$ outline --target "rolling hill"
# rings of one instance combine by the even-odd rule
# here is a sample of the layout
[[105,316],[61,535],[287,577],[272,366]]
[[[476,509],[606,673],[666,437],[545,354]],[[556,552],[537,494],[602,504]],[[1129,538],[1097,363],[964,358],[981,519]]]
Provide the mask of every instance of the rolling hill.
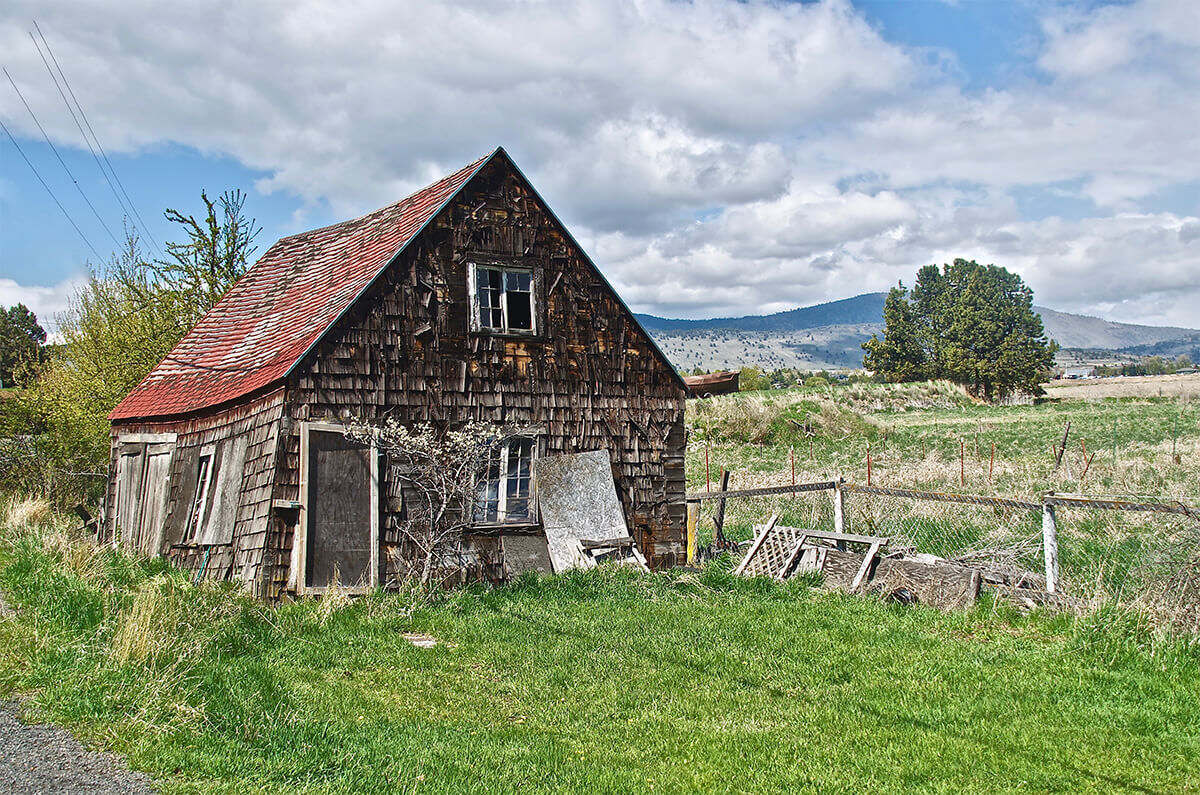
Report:
[[[692,320],[638,315],[639,320],[677,367],[709,369],[755,365],[770,369],[789,367],[804,369],[836,369],[860,367],[862,342],[882,330],[882,310],[886,293],[867,294],[772,314]],[[1035,306],[1042,317],[1048,335],[1066,349],[1129,355],[1191,348],[1200,332],[1191,329],[1127,324]]]

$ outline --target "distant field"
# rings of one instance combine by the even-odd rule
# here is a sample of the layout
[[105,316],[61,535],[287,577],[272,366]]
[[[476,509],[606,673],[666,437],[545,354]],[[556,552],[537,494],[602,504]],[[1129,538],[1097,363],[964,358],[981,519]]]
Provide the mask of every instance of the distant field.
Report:
[[1139,376],[1047,382],[1044,387],[1050,397],[1089,399],[1136,397],[1172,397],[1192,399],[1200,398],[1200,374],[1183,375]]
[[[1035,405],[995,406],[980,404],[948,382],[894,385],[861,384],[755,392],[689,401],[688,489],[714,488],[723,468],[732,471],[731,488],[749,488],[790,483],[793,463],[797,482],[842,478],[857,484],[866,484],[869,453],[873,485],[1036,499],[1045,492],[1160,496],[1200,506],[1200,402],[1185,396],[1077,397],[1060,388]],[[751,536],[751,525],[778,511],[785,520],[810,526],[831,521],[827,495],[805,498],[753,498],[729,503],[726,532],[737,539]],[[982,512],[940,510],[945,532],[970,540],[993,522]],[[1062,465],[1056,467],[1052,448],[1059,443],[1069,422],[1071,430]],[[1093,528],[1097,543],[1110,543],[1112,516],[1103,517],[1106,526]],[[1147,519],[1147,534],[1155,536],[1165,524]],[[709,509],[704,510],[701,532],[712,533]],[[1126,565],[1136,564],[1138,550],[1124,550]],[[1180,377],[1170,382],[1178,387],[1200,383]]]

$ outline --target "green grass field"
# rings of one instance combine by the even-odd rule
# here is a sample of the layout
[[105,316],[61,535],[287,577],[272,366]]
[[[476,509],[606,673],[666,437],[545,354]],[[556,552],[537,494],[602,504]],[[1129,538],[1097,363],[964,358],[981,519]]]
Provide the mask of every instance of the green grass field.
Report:
[[[0,697],[22,698],[31,717],[60,723],[97,746],[121,752],[169,792],[615,791],[992,790],[1200,790],[1200,646],[1155,632],[1131,614],[1109,606],[1083,616],[1021,615],[986,601],[967,613],[951,614],[826,593],[810,583],[747,581],[729,576],[730,560],[717,560],[699,573],[596,571],[423,597],[407,593],[264,606],[216,585],[194,586],[159,562],[135,561],[70,538],[54,519],[34,516],[0,529],[0,591],[16,613],[0,616]],[[796,449],[798,480],[839,474],[862,481],[866,443],[872,444],[876,483],[959,490],[959,442],[971,445],[967,491],[1034,496],[1046,489],[1159,493],[1194,498],[1200,478],[1199,407],[1177,399],[1058,400],[1027,407],[978,407],[952,386],[934,384],[897,387],[863,386],[744,395],[690,404],[689,484],[703,489],[705,448],[714,474],[723,466],[735,470],[734,487],[787,482],[790,448]],[[1067,421],[1098,459],[1082,485],[1049,465],[1049,449]],[[408,632],[430,633],[440,645],[420,650],[404,639]],[[732,531],[745,535],[760,506],[752,503]],[[991,482],[974,436],[982,450],[999,450]],[[828,504],[825,494],[791,509]]]
[[[457,591],[429,601],[404,594],[265,607],[213,586],[195,587],[157,564],[94,551],[53,531],[7,528],[0,543],[0,587],[16,614],[0,619],[0,695],[25,698],[31,717],[59,722],[97,745],[121,752],[170,792],[547,791],[782,791],[838,789],[967,791],[1094,789],[1180,790],[1200,785],[1200,657],[1182,645],[1164,645],[1116,613],[1076,622],[1060,617],[1020,617],[985,603],[969,613],[952,615],[820,592],[805,584],[739,580],[727,574],[728,561],[697,573],[644,575],[608,570],[521,582],[503,589]],[[405,632],[426,632],[442,642],[430,650],[405,641]]]

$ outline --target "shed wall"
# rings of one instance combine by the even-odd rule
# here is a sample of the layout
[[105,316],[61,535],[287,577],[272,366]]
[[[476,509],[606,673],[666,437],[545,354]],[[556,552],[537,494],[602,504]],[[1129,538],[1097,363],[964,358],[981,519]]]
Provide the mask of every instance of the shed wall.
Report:
[[[282,386],[267,394],[194,418],[169,420],[117,422],[112,425],[109,487],[106,502],[104,537],[110,540],[115,529],[113,518],[116,492],[116,463],[120,438],[129,434],[177,434],[172,458],[162,554],[180,566],[206,579],[242,581],[254,593],[263,594],[263,553],[266,546],[279,432],[284,403],[284,390]],[[234,504],[226,509],[233,515],[232,537],[224,528],[219,539],[228,543],[181,543],[186,517],[197,489],[195,469],[198,451],[211,445],[219,452],[225,444],[233,445],[240,440],[246,445],[244,466]]]

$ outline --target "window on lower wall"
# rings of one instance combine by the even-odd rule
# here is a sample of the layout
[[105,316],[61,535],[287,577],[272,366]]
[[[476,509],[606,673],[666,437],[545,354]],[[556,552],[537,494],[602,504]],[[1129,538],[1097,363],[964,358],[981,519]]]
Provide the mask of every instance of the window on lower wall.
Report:
[[535,334],[534,276],[531,270],[474,264],[473,269],[473,299],[475,306],[474,322],[478,329],[509,333]]
[[208,504],[208,499],[212,477],[213,451],[208,449],[200,453],[197,466],[196,491],[188,514],[186,527],[183,537],[183,543],[190,544],[195,542],[205,521]]
[[473,519],[478,524],[525,523],[533,521],[532,465],[536,440],[528,437],[514,437],[496,446],[487,460],[477,480]]

